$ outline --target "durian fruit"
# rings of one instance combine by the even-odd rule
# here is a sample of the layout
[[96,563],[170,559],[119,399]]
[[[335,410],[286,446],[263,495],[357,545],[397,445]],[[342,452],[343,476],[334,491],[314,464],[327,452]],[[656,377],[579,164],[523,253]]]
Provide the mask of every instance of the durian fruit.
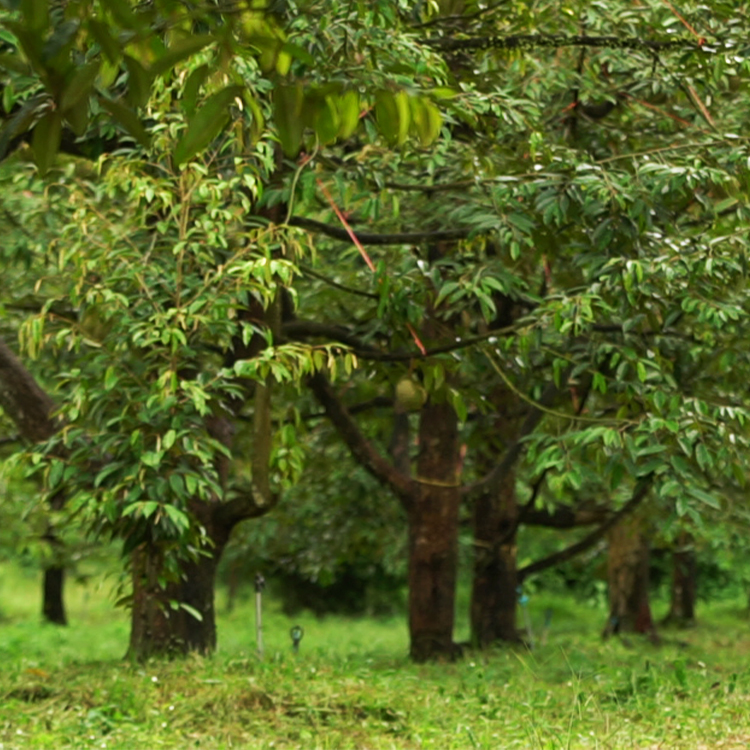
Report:
[[104,318],[103,309],[97,305],[92,305],[87,307],[82,316],[79,323],[79,327],[85,338],[91,343],[101,343],[112,328],[112,324]]
[[400,379],[396,385],[395,394],[395,403],[398,411],[405,412],[419,411],[424,405],[427,398],[427,394],[423,386],[416,380],[409,375],[405,375]]

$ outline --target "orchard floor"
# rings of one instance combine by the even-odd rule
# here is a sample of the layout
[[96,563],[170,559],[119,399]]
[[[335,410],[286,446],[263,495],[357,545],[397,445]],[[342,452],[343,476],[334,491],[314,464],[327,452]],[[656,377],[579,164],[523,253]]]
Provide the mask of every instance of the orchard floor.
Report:
[[[736,603],[702,607],[697,629],[665,632],[665,644],[600,642],[602,611],[560,597],[531,597],[530,618],[536,637],[536,648],[469,653],[457,664],[413,665],[406,659],[407,637],[404,620],[285,618],[270,601],[264,604],[265,658],[256,656],[253,601],[243,601],[231,613],[221,612],[224,599],[219,600],[219,653],[213,658],[134,666],[123,661],[128,629],[124,613],[113,611],[107,587],[71,585],[67,596],[71,623],[66,629],[38,623],[38,581],[32,574],[0,565],[0,750],[21,748],[150,750],[157,748],[285,748],[345,750],[419,749],[588,748],[732,749],[750,746],[750,625]],[[288,629],[298,622],[305,631],[299,654],[292,653]],[[542,632],[547,608],[553,612],[549,630]]]

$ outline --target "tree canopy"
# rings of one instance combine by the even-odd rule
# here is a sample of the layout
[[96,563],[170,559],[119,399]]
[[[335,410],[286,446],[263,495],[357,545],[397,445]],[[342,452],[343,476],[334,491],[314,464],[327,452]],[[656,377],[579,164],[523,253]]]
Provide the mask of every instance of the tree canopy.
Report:
[[[742,128],[748,114],[746,10],[731,3],[688,4],[679,10],[670,3],[506,4],[447,0],[435,3],[244,2],[217,4],[4,0],[2,18],[0,154],[11,168],[3,178],[22,192],[2,200],[14,241],[4,251],[8,270],[3,328],[20,339],[23,365],[10,350],[0,371],[0,405],[32,446],[19,457],[88,529],[122,538],[136,560],[134,591],[187,580],[178,562],[218,559],[234,524],[270,510],[288,484],[304,480],[303,387],[310,385],[357,460],[404,501],[415,540],[421,505],[469,503],[514,481],[519,465],[533,508],[543,483],[549,503],[574,505],[598,495],[615,512],[654,497],[674,530],[740,515],[747,467],[746,318],[748,143]],[[350,412],[372,399],[394,403],[402,440],[369,439]],[[161,601],[194,617],[209,617],[182,587]],[[32,430],[30,404],[47,419],[54,399],[56,421]],[[409,411],[419,412],[419,451],[408,437]],[[453,542],[444,551],[449,589]]]

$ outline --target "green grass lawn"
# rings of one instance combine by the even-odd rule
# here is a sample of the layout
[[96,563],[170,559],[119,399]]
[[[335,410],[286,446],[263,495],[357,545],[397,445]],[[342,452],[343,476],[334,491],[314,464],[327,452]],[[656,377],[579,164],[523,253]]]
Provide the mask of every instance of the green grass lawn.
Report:
[[[555,610],[545,642],[530,650],[499,649],[486,653],[468,653],[460,663],[416,666],[407,661],[407,633],[403,619],[383,620],[300,617],[292,622],[266,601],[264,629],[266,653],[262,661],[255,653],[254,610],[249,599],[227,614],[220,596],[219,652],[215,658],[133,666],[122,661],[129,631],[124,613],[113,611],[106,587],[93,582],[68,587],[69,628],[40,625],[38,576],[0,565],[0,750],[23,748],[115,748],[143,750],[154,748],[328,748],[332,750],[404,748],[466,749],[494,748],[750,748],[750,631],[739,604],[702,608],[698,629],[666,634],[666,644],[600,642],[603,612],[566,599],[540,596],[529,603],[538,642],[545,608]],[[292,654],[289,628],[297,622],[306,629],[299,655]],[[460,623],[459,638],[465,635],[466,624]]]

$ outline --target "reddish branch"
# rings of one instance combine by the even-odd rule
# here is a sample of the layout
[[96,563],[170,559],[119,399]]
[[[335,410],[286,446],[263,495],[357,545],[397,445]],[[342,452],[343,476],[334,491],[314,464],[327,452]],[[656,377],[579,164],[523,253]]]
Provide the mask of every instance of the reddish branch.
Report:
[[446,344],[421,351],[406,351],[394,352],[382,351],[374,347],[365,345],[345,327],[334,324],[320,323],[315,321],[293,320],[282,323],[282,332],[285,336],[297,340],[312,337],[321,337],[336,341],[349,346],[357,357],[363,360],[391,362],[406,361],[428,357],[469,347],[495,337],[502,337],[512,334],[522,325],[518,322],[514,325],[492,330],[480,335],[458,339]]
[[[432,242],[456,240],[467,238],[473,230],[469,228],[416,232],[406,232],[381,234],[357,231],[356,236],[360,244],[368,245],[420,244],[426,242]],[[351,242],[351,237],[346,229],[303,217],[293,216],[289,218],[288,225],[323,234],[337,240]]]

